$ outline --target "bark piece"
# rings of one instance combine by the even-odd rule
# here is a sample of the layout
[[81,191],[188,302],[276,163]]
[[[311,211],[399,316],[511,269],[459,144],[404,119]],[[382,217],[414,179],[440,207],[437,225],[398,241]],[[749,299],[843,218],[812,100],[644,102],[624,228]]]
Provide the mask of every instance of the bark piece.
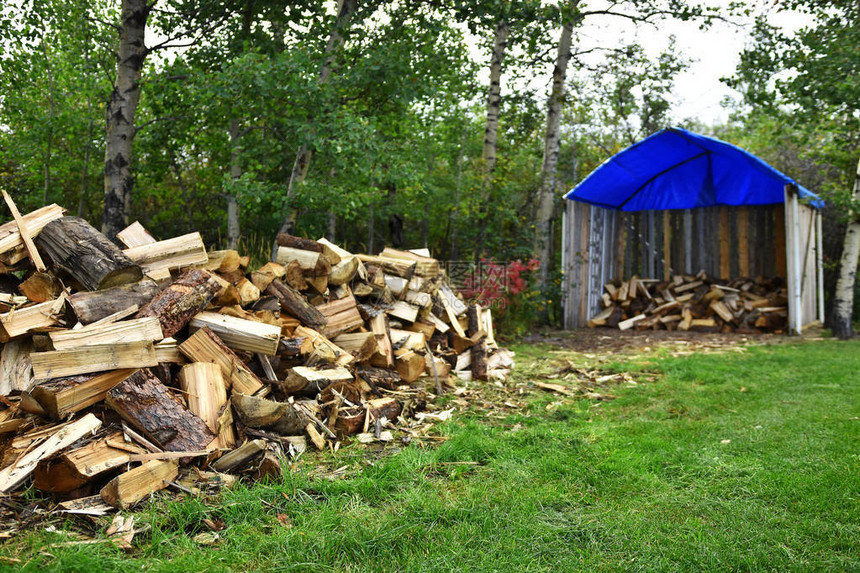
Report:
[[109,482],[100,492],[101,498],[111,506],[121,509],[128,508],[156,491],[163,489],[178,476],[178,460],[151,460],[118,476]]
[[205,326],[213,332],[229,347],[235,350],[272,355],[276,355],[281,332],[280,327],[260,322],[249,320],[212,312],[200,312],[190,322],[190,331],[193,332]]
[[192,317],[202,310],[214,296],[218,289],[217,283],[212,280],[210,273],[199,269],[188,269],[181,274],[179,278],[158,294],[138,312],[137,317],[156,316],[161,324],[162,330],[165,337],[172,337],[190,321]]
[[138,282],[142,277],[141,268],[109,240],[83,219],[76,217],[63,217],[47,224],[36,239],[36,244],[49,260],[54,271],[61,270],[71,276],[88,290],[93,291]]
[[161,289],[153,280],[146,279],[137,283],[123,286],[91,292],[84,291],[76,293],[68,297],[67,301],[78,321],[86,325],[100,320],[108,316],[134,305],[142,307],[148,303]]
[[318,329],[325,328],[327,322],[325,316],[317,309],[308,303],[301,294],[278,279],[275,279],[270,283],[265,292],[270,295],[277,297],[282,310],[286,311],[291,315],[300,320],[303,325]]
[[178,346],[179,350],[193,362],[208,362],[216,364],[220,367],[224,377],[235,392],[251,395],[260,391],[264,386],[257,376],[251,372],[237,356],[207,327],[203,327]]
[[63,419],[70,413],[76,412],[84,409],[103,400],[108,391],[135,372],[135,369],[120,369],[93,375],[83,375],[60,378],[36,386],[30,391],[33,397],[51,417],[58,420]]
[[164,385],[147,368],[134,373],[108,392],[105,403],[117,412],[126,421],[143,432],[146,437],[167,451],[195,451],[204,449],[215,437],[203,420],[178,402]]
[[92,414],[88,414],[80,419],[61,426],[50,434],[43,442],[20,457],[13,463],[0,471],[0,493],[8,493],[21,484],[35,469],[39,462],[64,449],[85,436],[95,431],[101,426],[102,422]]
[[144,341],[118,344],[99,344],[58,351],[34,352],[30,355],[34,378],[46,379],[118,369],[139,368],[155,366],[159,363],[152,343]]

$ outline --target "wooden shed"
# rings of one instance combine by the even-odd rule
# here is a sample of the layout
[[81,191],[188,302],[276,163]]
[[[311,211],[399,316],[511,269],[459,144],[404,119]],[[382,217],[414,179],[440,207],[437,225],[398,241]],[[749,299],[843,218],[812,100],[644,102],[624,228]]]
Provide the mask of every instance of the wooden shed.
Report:
[[676,128],[665,129],[608,159],[565,197],[562,245],[564,325],[566,329],[585,326],[590,317],[598,313],[605,284],[614,278],[625,280],[633,276],[666,279],[676,274],[695,274],[703,270],[710,276],[725,279],[744,277],[781,277],[786,281],[790,332],[799,334],[806,325],[823,319],[824,311],[820,198],[749,153],[725,142]]

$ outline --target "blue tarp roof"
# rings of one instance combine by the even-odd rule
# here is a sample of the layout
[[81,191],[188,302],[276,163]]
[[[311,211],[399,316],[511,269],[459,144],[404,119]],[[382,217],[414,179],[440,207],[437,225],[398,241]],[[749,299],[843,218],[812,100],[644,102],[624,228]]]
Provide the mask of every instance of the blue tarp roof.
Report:
[[[631,146],[608,159],[572,190],[566,194],[565,198],[607,208],[627,211],[681,209],[722,205],[734,206],[784,203],[784,185],[796,182],[745,150],[728,143],[678,128],[667,128]],[[802,186],[798,186],[800,198],[809,197],[814,206],[820,207],[824,204],[817,196]]]

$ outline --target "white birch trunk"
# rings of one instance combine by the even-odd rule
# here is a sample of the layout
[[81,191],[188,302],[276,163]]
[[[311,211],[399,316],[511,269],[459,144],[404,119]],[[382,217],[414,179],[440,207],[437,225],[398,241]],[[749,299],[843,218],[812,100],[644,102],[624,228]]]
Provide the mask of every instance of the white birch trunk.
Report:
[[[227,196],[227,249],[237,249],[241,231],[239,215],[239,207],[235,191],[231,191]],[[239,121],[233,118],[230,123],[231,160],[230,171],[231,180],[235,188],[235,184],[241,177],[242,173],[239,142],[241,135],[239,127]]]
[[[833,335],[841,339],[850,339],[854,334],[852,323],[852,317],[858,260],[860,256],[860,219],[857,212],[852,209],[846,231],[840,265],[840,273],[837,281],[830,324]],[[860,197],[860,162],[859,160],[852,196],[852,201],[856,202]]]
[[555,201],[556,179],[560,142],[560,121],[567,67],[571,56],[573,21],[569,21],[563,26],[559,42],[557,58],[553,73],[552,90],[547,105],[547,119],[541,181],[537,211],[534,250],[541,263],[540,274],[540,286],[543,290],[547,286],[549,270],[551,266],[551,228]]
[[146,22],[151,8],[145,0],[122,0],[119,33],[119,45],[115,85],[107,105],[105,160],[105,200],[102,230],[111,239],[128,224],[128,216],[133,186],[131,167],[132,150],[135,133],[135,116],[140,96],[140,79],[147,50],[144,42]]

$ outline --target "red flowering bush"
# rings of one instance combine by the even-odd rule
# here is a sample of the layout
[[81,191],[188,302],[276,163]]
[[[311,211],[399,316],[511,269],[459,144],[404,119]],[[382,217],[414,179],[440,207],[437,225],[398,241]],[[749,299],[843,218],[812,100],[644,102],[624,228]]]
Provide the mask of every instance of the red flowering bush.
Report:
[[519,260],[503,263],[482,258],[472,273],[466,277],[461,291],[466,300],[494,310],[494,319],[503,327],[499,330],[506,334],[517,335],[523,334],[534,321],[537,315],[537,308],[540,297],[534,285],[536,274],[540,267],[540,260],[532,259],[525,262]]

